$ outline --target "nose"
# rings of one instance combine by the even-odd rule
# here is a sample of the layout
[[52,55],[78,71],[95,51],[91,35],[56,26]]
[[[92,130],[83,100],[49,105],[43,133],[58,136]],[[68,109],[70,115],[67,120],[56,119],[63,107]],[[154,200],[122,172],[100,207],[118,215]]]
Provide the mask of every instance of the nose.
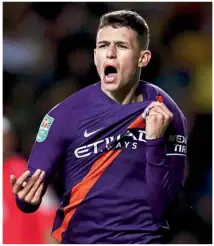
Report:
[[107,58],[112,59],[116,58],[116,50],[114,45],[112,45],[108,47],[107,54]]

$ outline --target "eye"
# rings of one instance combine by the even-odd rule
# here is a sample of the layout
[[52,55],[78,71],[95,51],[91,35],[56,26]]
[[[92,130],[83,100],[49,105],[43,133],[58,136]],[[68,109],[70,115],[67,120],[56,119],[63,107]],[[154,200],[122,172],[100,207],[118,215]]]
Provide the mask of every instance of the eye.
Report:
[[103,45],[99,45],[98,48],[103,48],[107,47],[107,44],[101,44]]
[[124,45],[120,44],[117,45],[119,48],[126,49],[128,48]]

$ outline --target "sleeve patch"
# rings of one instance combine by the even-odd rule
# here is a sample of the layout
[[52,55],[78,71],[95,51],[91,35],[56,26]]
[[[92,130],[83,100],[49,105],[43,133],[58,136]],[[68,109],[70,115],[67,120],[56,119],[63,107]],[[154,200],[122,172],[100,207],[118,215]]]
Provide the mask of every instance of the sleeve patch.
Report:
[[54,122],[54,118],[53,118],[47,114],[43,119],[40,126],[36,139],[37,142],[43,142],[47,137],[52,124]]
[[169,136],[168,149],[168,155],[182,155],[186,156],[187,150],[187,138],[185,136],[181,135],[171,135]]

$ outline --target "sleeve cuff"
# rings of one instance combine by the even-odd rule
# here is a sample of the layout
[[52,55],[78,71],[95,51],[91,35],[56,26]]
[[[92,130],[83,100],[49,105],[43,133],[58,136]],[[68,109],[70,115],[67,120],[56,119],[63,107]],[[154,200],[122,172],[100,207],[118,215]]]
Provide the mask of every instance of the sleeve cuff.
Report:
[[147,162],[148,162],[154,165],[163,165],[166,163],[167,153],[167,143],[165,138],[163,137],[156,139],[147,140],[146,145],[146,156]]
[[20,200],[16,195],[15,200],[16,198],[16,203],[18,207],[22,212],[27,213],[32,213],[36,211],[36,209],[37,211],[39,207],[41,203],[40,203],[36,205],[32,205],[22,200]]
[[156,145],[165,145],[166,143],[166,138],[164,137],[159,137],[161,138],[153,139],[146,139],[146,144],[147,146]]

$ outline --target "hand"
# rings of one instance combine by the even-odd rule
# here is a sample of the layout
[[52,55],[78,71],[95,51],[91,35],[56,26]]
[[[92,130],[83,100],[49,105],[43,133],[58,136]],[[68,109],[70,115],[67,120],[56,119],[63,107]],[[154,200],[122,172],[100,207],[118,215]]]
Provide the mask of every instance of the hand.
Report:
[[30,175],[30,171],[27,171],[22,174],[18,179],[13,175],[10,176],[10,181],[12,185],[13,189],[13,193],[18,196],[19,199],[24,201],[30,204],[35,205],[39,204],[41,201],[42,197],[42,193],[44,185],[43,179],[45,175],[45,172],[40,170],[41,169],[37,169],[33,176],[30,178],[28,182],[25,182],[26,178]]
[[173,115],[163,103],[157,102],[152,102],[148,107],[148,114],[146,117],[146,139],[154,139],[159,138],[163,136],[167,128],[171,122],[173,118]]

